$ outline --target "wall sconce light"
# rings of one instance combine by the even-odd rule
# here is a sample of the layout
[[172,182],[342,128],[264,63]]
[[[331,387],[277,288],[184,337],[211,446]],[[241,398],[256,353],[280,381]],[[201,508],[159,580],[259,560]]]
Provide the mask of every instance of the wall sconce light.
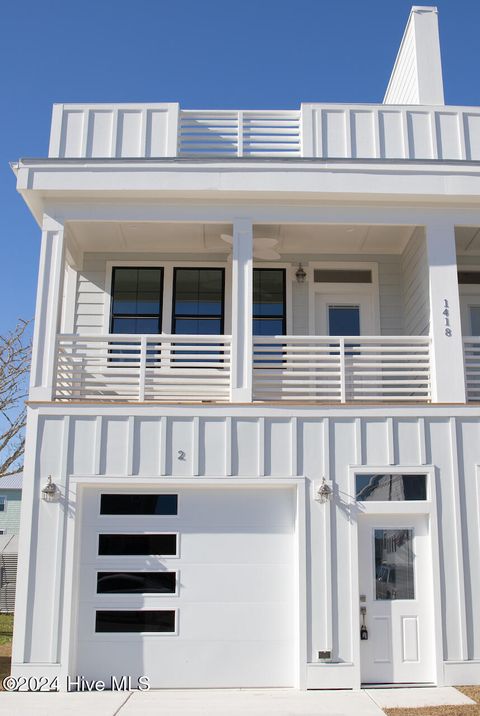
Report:
[[299,263],[297,270],[295,274],[297,282],[300,283],[304,283],[306,279],[307,275],[301,263]]
[[41,492],[43,500],[47,502],[55,502],[59,499],[60,491],[56,484],[52,480],[51,474],[49,475],[47,484],[42,488]]
[[329,502],[332,496],[333,491],[329,484],[328,485],[326,481],[323,476],[321,485],[317,489],[315,493],[315,500],[322,504],[325,504]]

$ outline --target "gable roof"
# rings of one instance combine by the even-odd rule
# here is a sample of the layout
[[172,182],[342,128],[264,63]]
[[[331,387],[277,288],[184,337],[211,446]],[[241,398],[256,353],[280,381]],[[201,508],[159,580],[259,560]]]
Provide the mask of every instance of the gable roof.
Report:
[[16,474],[4,477],[0,477],[0,491],[7,490],[22,490],[23,474],[22,472]]

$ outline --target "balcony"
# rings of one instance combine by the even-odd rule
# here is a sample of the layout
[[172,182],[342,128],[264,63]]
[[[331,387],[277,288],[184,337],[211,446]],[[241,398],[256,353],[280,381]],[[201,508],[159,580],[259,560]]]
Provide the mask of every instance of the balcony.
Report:
[[[57,336],[57,360],[54,384],[54,399],[58,401],[195,402],[229,402],[231,398],[231,336],[131,335],[63,335]],[[426,337],[358,337],[277,336],[254,338],[253,355],[253,401],[285,401],[331,403],[374,402],[429,402],[431,398],[430,373],[430,339]]]
[[54,105],[49,153],[49,158],[70,159],[80,158],[107,159],[217,158],[221,159],[244,158],[258,159],[281,158],[405,160],[480,160],[480,110],[472,107],[442,107],[359,104],[302,104],[300,110],[184,110],[174,103],[159,104],[108,104],[94,105],[72,104]]

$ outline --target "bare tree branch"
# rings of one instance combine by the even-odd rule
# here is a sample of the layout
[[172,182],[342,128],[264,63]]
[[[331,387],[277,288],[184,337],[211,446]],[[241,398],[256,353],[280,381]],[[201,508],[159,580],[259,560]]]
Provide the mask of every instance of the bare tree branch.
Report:
[[28,388],[27,376],[29,372],[31,352],[31,344],[27,334],[29,322],[20,320],[12,331],[0,337],[0,477],[15,474],[21,471],[23,467],[23,458],[25,441],[24,436],[24,430],[26,422],[26,409],[24,402],[27,396]]

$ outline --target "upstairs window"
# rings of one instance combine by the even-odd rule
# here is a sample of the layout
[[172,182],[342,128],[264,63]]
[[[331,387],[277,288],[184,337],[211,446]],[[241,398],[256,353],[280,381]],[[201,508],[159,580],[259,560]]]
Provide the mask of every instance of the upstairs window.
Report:
[[224,331],[224,295],[225,273],[223,268],[192,268],[174,268],[172,333],[176,334],[199,335],[221,335]]
[[161,334],[162,314],[163,278],[163,269],[156,267],[118,267],[113,269],[112,276],[112,295],[110,332],[114,334]]
[[259,336],[285,335],[286,331],[286,275],[284,269],[257,268],[253,270],[253,334]]
[[0,496],[0,512],[4,512],[6,509],[6,497],[4,496]]

